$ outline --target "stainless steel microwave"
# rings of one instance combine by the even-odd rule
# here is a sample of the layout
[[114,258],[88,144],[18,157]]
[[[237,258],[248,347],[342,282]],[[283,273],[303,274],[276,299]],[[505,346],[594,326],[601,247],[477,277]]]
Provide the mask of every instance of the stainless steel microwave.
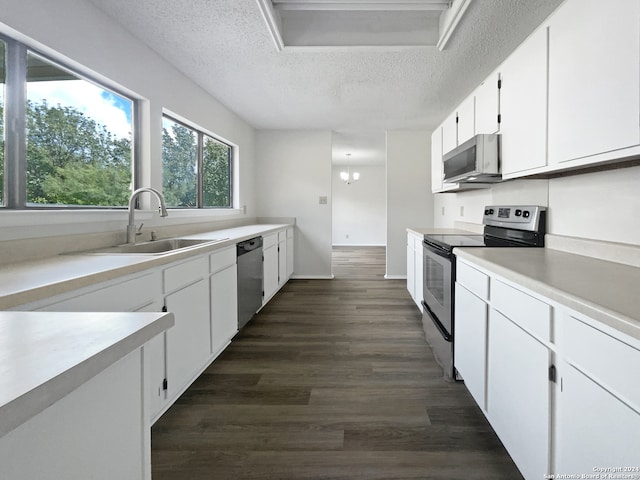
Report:
[[454,183],[494,183],[502,180],[500,165],[500,134],[478,134],[471,138],[443,156],[444,181]]

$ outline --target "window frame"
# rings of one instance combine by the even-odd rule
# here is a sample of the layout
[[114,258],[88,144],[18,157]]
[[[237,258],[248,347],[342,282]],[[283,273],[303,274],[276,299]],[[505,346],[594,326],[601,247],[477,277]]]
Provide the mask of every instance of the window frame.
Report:
[[[168,206],[169,209],[174,209],[180,211],[202,211],[206,210],[213,211],[226,211],[235,210],[234,171],[236,151],[237,147],[231,143],[203,128],[168,111],[163,110],[162,115],[162,120],[168,120],[191,130],[196,134],[196,207],[190,207]],[[204,142],[205,136],[216,142],[224,145],[229,148],[228,161],[228,172],[229,182],[228,189],[229,205],[225,206],[204,206],[204,183],[203,179],[204,171]],[[164,187],[164,159],[161,164]]]
[[132,191],[138,188],[142,170],[141,160],[142,156],[141,127],[141,100],[106,81],[84,71],[80,68],[45,52],[40,49],[0,33],[0,41],[5,42],[5,104],[4,133],[5,148],[3,198],[0,204],[0,211],[26,211],[119,210],[127,209],[128,205],[101,206],[97,205],[60,205],[27,203],[27,179],[26,175],[27,163],[27,82],[28,54],[32,53],[81,80],[88,82],[106,91],[110,92],[131,102],[131,181]]

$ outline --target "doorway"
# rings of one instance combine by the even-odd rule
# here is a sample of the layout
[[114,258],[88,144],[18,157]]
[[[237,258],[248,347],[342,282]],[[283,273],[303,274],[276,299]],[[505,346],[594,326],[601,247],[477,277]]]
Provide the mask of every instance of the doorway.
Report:
[[334,276],[343,275],[352,267],[362,274],[368,270],[362,268],[362,262],[369,260],[375,265],[375,253],[384,252],[386,244],[386,133],[382,131],[357,132],[351,131],[333,131],[332,136],[332,268]]

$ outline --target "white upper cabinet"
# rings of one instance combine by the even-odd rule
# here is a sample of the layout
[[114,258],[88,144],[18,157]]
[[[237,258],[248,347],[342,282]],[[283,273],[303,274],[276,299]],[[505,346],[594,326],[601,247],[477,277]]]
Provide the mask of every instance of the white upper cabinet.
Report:
[[475,134],[475,99],[474,95],[471,95],[461,103],[457,110],[458,118],[457,136],[458,144],[459,145],[472,138]]
[[[634,146],[640,143],[640,48],[640,2],[636,0],[617,0],[613,2],[603,2],[595,0],[569,0],[558,9],[549,20],[549,164],[555,164]],[[621,156],[614,154],[611,159]]]
[[458,144],[457,118],[457,111],[455,111],[450,115],[449,115],[442,125],[442,151],[443,155],[447,153],[456,148]]
[[[431,170],[432,192],[441,192],[460,189],[459,184],[453,183],[448,183],[443,181],[443,136],[444,128],[443,124],[435,129],[431,138]],[[455,116],[449,118],[450,124],[449,133],[456,132]],[[453,134],[450,140],[453,141]],[[451,149],[455,148],[455,144]]]
[[432,192],[437,192],[442,188],[443,182],[442,145],[442,127],[438,126],[431,135],[431,172]]
[[536,174],[567,170],[629,158],[637,158],[640,150],[640,0],[618,0],[605,4],[596,0],[567,0],[496,69],[442,124],[442,154],[446,154],[475,134],[500,132],[501,136],[501,166],[503,178],[509,179]]
[[499,88],[498,84],[499,80],[499,76],[498,72],[494,72],[475,90],[475,134],[492,134],[498,132],[500,126],[498,120],[500,101]]
[[501,81],[500,98],[502,175],[515,174],[546,165],[547,77],[547,28],[541,28],[532,34],[503,64],[500,69]]

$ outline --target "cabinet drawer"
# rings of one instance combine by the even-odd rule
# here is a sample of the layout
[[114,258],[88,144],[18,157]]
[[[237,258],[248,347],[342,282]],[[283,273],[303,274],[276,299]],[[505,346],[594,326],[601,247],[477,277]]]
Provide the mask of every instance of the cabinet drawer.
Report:
[[221,271],[230,266],[236,264],[236,247],[230,247],[219,251],[215,252],[210,255],[210,273],[215,273]]
[[551,306],[517,289],[496,280],[492,281],[491,301],[492,307],[500,312],[533,336],[546,343],[550,342],[551,314]]
[[470,266],[462,262],[458,262],[456,265],[456,281],[467,288],[470,291],[479,297],[484,300],[488,300],[489,288],[489,276]]
[[263,236],[263,249],[265,249],[278,243],[278,235],[277,233],[273,233],[265,236]]
[[640,412],[640,382],[632,379],[640,369],[640,350],[629,345],[597,329],[570,315],[562,317],[558,341],[559,349],[567,362],[571,364],[616,396]]
[[286,241],[287,234],[286,231],[282,231],[278,232],[278,243]]
[[161,295],[161,279],[159,271],[108,286],[103,286],[97,290],[66,299],[39,309],[41,311],[87,311],[91,312],[138,311],[151,304]]
[[199,280],[208,276],[208,263],[205,257],[201,255],[191,260],[168,268],[164,270],[164,293],[169,293],[191,284]]

